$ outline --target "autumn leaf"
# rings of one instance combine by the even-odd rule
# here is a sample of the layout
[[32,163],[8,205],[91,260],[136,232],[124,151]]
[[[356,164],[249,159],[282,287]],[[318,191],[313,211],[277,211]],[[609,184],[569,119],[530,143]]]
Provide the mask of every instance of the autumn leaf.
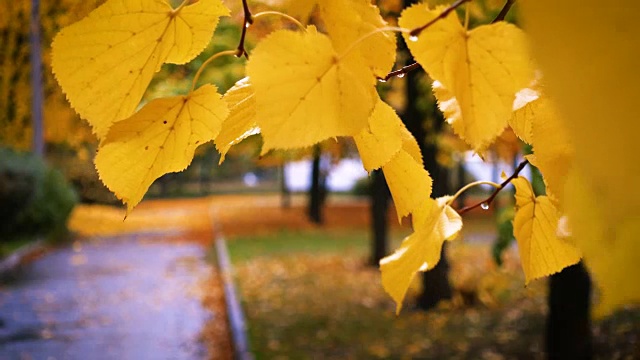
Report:
[[223,162],[227,153],[232,146],[252,135],[258,134],[261,130],[257,127],[256,120],[256,106],[253,88],[248,78],[243,78],[225,93],[223,98],[226,102],[229,108],[229,115],[222,124],[222,128],[215,140],[215,145],[221,155],[219,163]]
[[[460,108],[459,118],[449,120],[454,126],[454,131],[476,150],[486,148],[505,128],[510,117],[516,92],[528,85],[533,78],[533,71],[527,48],[527,43],[524,33],[514,25],[503,22],[479,26],[468,32],[461,24],[455,12],[451,12],[448,16],[420,33],[416,41],[412,41],[408,34],[404,34],[410,50],[414,57],[433,79],[438,81],[449,93],[449,99],[454,98]],[[441,6],[431,11],[427,4],[417,4],[403,11],[399,23],[402,27],[412,29],[423,25],[441,13]]]
[[402,122],[394,110],[379,98],[369,120],[369,126],[358,135],[354,136],[354,140],[358,149],[364,168],[369,172],[377,169],[388,163],[394,155],[398,153],[402,147],[403,142],[402,133]]
[[[380,15],[378,8],[372,5],[369,0],[319,0],[320,14],[335,49],[338,53],[342,53],[350,48],[363,37],[378,29],[382,28],[387,25]],[[396,57],[396,43],[394,34],[378,32],[357,44],[355,49],[348,58],[355,55],[355,59],[348,59],[357,63],[364,64],[371,68],[375,76],[384,78],[394,65]]]
[[258,1],[273,7],[284,10],[285,13],[296,18],[300,20],[304,23],[306,23],[317,4],[318,0],[307,0],[303,1],[297,0],[258,0]]
[[227,106],[213,85],[204,85],[189,95],[158,99],[151,101],[131,117],[114,124],[109,131],[95,159],[95,163],[101,179],[110,190],[126,204],[129,212],[138,204],[153,181],[166,173],[182,171],[191,163],[196,148],[201,145],[214,139],[220,131],[221,125],[228,113]]
[[389,162],[382,167],[384,175],[392,196],[395,206],[399,221],[405,216],[416,211],[430,201],[430,197],[432,188],[432,180],[428,172],[424,168],[422,163],[418,163],[413,156],[402,148]]
[[560,215],[550,198],[546,196],[540,196],[536,197],[528,180],[522,176],[511,181],[516,190],[516,211],[513,223],[514,235],[517,241],[522,265],[527,283],[534,279],[557,273],[564,268],[580,261],[581,255],[580,250],[568,239],[558,238],[557,231]]
[[135,2],[118,0],[110,0],[92,12],[84,19],[63,29],[55,38],[52,47],[52,65],[56,78],[76,111],[91,124],[98,137],[102,139],[114,122],[129,117],[136,109],[155,72],[166,62],[180,64],[190,61],[202,51],[210,41],[220,16],[228,15],[228,10],[220,0],[203,0],[174,10],[166,2],[157,0],[140,0]]
[[532,46],[546,82],[545,90],[554,100],[574,147],[573,182],[565,189],[572,194],[566,197],[566,207],[573,233],[584,254],[586,264],[602,291],[601,311],[606,312],[628,302],[640,302],[640,284],[633,274],[640,274],[640,264],[638,260],[640,231],[638,213],[640,206],[640,162],[636,160],[639,152],[637,95],[640,91],[640,69],[636,60],[640,52],[640,28],[636,26],[640,3],[629,0],[618,2],[614,5],[589,0],[583,1],[572,0],[559,2],[541,0],[522,3],[524,25],[532,39]]
[[530,88],[524,88],[516,93],[516,97],[513,106],[513,113],[509,120],[509,125],[519,139],[528,144],[532,144],[532,125],[537,115],[539,102],[537,102],[540,96],[539,92]]
[[310,26],[302,33],[283,30],[272,33],[255,48],[247,65],[247,73],[254,87],[258,114],[257,121],[264,139],[263,154],[272,149],[280,148],[285,149],[309,146],[331,137],[356,135],[365,128],[376,98],[374,86],[375,78],[370,69],[363,64],[356,66],[345,64],[334,50],[328,37],[317,32],[314,26]]
[[431,199],[423,204],[421,210],[414,213],[414,233],[404,239],[401,246],[393,254],[382,259],[380,265],[383,286],[385,290],[396,302],[396,313],[400,312],[405,294],[415,274],[419,271],[426,271],[433,268],[440,260],[442,246],[445,240],[453,238],[462,228],[462,218],[446,203],[451,197],[444,197],[436,200]]
[[574,157],[574,149],[570,135],[567,131],[554,105],[547,96],[543,95],[538,99],[528,105],[536,115],[531,124],[531,140],[534,155],[527,157],[533,165],[539,168],[544,178],[548,194],[557,199],[562,209],[564,208],[565,197],[564,193],[566,180],[572,166]]

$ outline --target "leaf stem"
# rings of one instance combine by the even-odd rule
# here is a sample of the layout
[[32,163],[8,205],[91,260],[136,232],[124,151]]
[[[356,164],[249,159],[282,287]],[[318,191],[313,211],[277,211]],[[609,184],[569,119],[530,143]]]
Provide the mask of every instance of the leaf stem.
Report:
[[389,72],[384,78],[379,78],[379,80],[385,82],[389,80],[391,78],[397,76],[403,76],[408,73],[421,67],[417,62],[413,63],[405,66],[397,70]]
[[516,0],[506,0],[506,2],[500,12],[492,22],[493,23],[500,22],[498,21],[503,21]]
[[244,15],[241,37],[235,55],[237,57],[241,57],[244,55],[248,60],[248,55],[244,46],[246,35],[247,30],[249,26],[253,23],[253,19],[248,5],[247,0],[242,0]]
[[488,185],[492,186],[497,189],[500,188],[501,184],[489,181],[476,181],[466,185],[456,192],[456,194],[451,197],[448,202],[448,204],[450,204],[454,201],[463,193],[473,187],[481,185]]
[[264,11],[255,14],[252,16],[253,20],[257,20],[260,16],[261,17],[269,15],[277,15],[287,19],[288,20],[295,24],[300,30],[304,31],[305,27],[295,18],[287,14],[277,11]]
[[438,21],[447,17],[449,13],[470,0],[458,0],[445,9],[435,18],[430,21],[424,25],[414,29],[409,32],[410,37],[416,37],[423,31]]
[[193,79],[191,88],[189,92],[190,93],[192,93],[195,89],[198,80],[203,70],[206,66],[207,65],[214,60],[222,56],[229,55],[235,55],[237,54],[237,50],[225,50],[227,51],[222,51],[217,53],[213,55],[203,62],[201,66],[200,66]]
[[469,6],[468,2],[465,6],[465,14],[464,27],[465,31],[468,31],[469,21],[470,17]]
[[[502,190],[514,179],[519,176],[519,174],[529,163],[528,159],[520,163],[511,176],[510,176],[500,184],[498,185],[494,191],[488,198],[473,205],[468,206],[456,211],[460,214],[463,214],[474,209],[478,207],[486,206],[488,207]],[[451,203],[462,191],[458,191],[454,197],[449,203]],[[473,183],[464,187],[462,190],[468,187],[473,184]]]
[[355,41],[339,56],[339,61],[345,57],[352,51],[362,42],[372,36],[378,33],[387,32],[392,32],[409,33],[411,30],[399,27],[382,27],[374,30],[362,36]]

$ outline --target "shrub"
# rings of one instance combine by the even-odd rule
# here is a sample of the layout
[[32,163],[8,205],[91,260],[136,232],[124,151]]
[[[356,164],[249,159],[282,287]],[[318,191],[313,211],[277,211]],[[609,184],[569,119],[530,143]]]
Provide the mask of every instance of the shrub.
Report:
[[0,241],[4,242],[27,237],[45,236],[55,240],[60,238],[66,231],[66,221],[77,201],[77,195],[59,171],[48,166],[40,159],[32,154],[16,152],[10,149],[0,148],[0,215],[3,219],[0,223]]

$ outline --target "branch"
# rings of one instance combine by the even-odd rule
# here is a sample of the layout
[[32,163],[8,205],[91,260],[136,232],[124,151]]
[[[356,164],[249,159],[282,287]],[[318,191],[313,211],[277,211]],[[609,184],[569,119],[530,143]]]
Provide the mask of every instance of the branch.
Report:
[[486,199],[473,205],[468,206],[461,209],[457,211],[460,215],[470,211],[478,207],[488,208],[488,207],[497,196],[501,190],[503,190],[512,180],[516,178],[523,169],[529,164],[529,160],[525,160],[519,164],[512,175],[501,183],[499,187],[495,189],[493,193]]
[[500,12],[492,22],[493,23],[500,22],[498,21],[503,21],[508,13],[515,2],[517,0],[506,0],[505,4]]
[[449,13],[470,0],[457,0],[447,8],[435,18],[429,21],[429,22],[422,26],[414,29],[409,33],[410,37],[414,38],[418,36],[421,32],[431,26],[438,21],[445,18]]
[[240,41],[236,53],[236,57],[240,57],[245,56],[248,60],[248,54],[244,46],[246,34],[248,28],[253,22],[253,18],[252,16],[246,0],[242,0],[243,7],[244,13],[244,17],[242,31]]
[[415,62],[411,64],[403,67],[397,70],[393,71],[389,73],[383,78],[379,78],[379,81],[385,82],[389,80],[391,78],[396,76],[399,77],[403,77],[408,73],[421,67],[417,62]]

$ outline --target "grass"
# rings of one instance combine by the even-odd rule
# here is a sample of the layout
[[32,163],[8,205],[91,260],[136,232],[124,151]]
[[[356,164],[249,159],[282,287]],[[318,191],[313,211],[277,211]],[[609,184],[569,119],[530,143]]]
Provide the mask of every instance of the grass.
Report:
[[[364,231],[286,232],[267,236],[234,238],[228,241],[238,285],[247,317],[251,347],[257,359],[410,359],[462,359],[545,358],[542,351],[546,303],[546,281],[537,281],[525,288],[524,281],[514,249],[507,252],[504,267],[498,269],[491,260],[489,244],[456,242],[449,247],[451,266],[450,278],[456,294],[453,300],[428,313],[412,310],[411,301],[419,290],[419,286],[412,287],[405,303],[405,308],[399,316],[395,315],[393,302],[382,290],[378,269],[366,265],[368,250],[368,233]],[[632,340],[640,334],[639,310],[631,310],[594,325],[595,358],[631,358],[640,355]],[[475,302],[472,306],[462,300],[462,293],[474,296]],[[395,233],[394,240],[400,239],[403,234]]]
[[228,242],[230,257],[233,262],[242,262],[261,257],[284,256],[294,253],[299,254],[349,253],[353,255],[362,255],[366,254],[369,238],[366,232],[354,230],[328,232],[320,231],[301,232],[285,231],[275,234],[256,236],[247,236],[234,238]]
[[24,246],[35,241],[31,238],[25,237],[26,238],[21,238],[0,243],[0,260],[8,256],[15,251]]

